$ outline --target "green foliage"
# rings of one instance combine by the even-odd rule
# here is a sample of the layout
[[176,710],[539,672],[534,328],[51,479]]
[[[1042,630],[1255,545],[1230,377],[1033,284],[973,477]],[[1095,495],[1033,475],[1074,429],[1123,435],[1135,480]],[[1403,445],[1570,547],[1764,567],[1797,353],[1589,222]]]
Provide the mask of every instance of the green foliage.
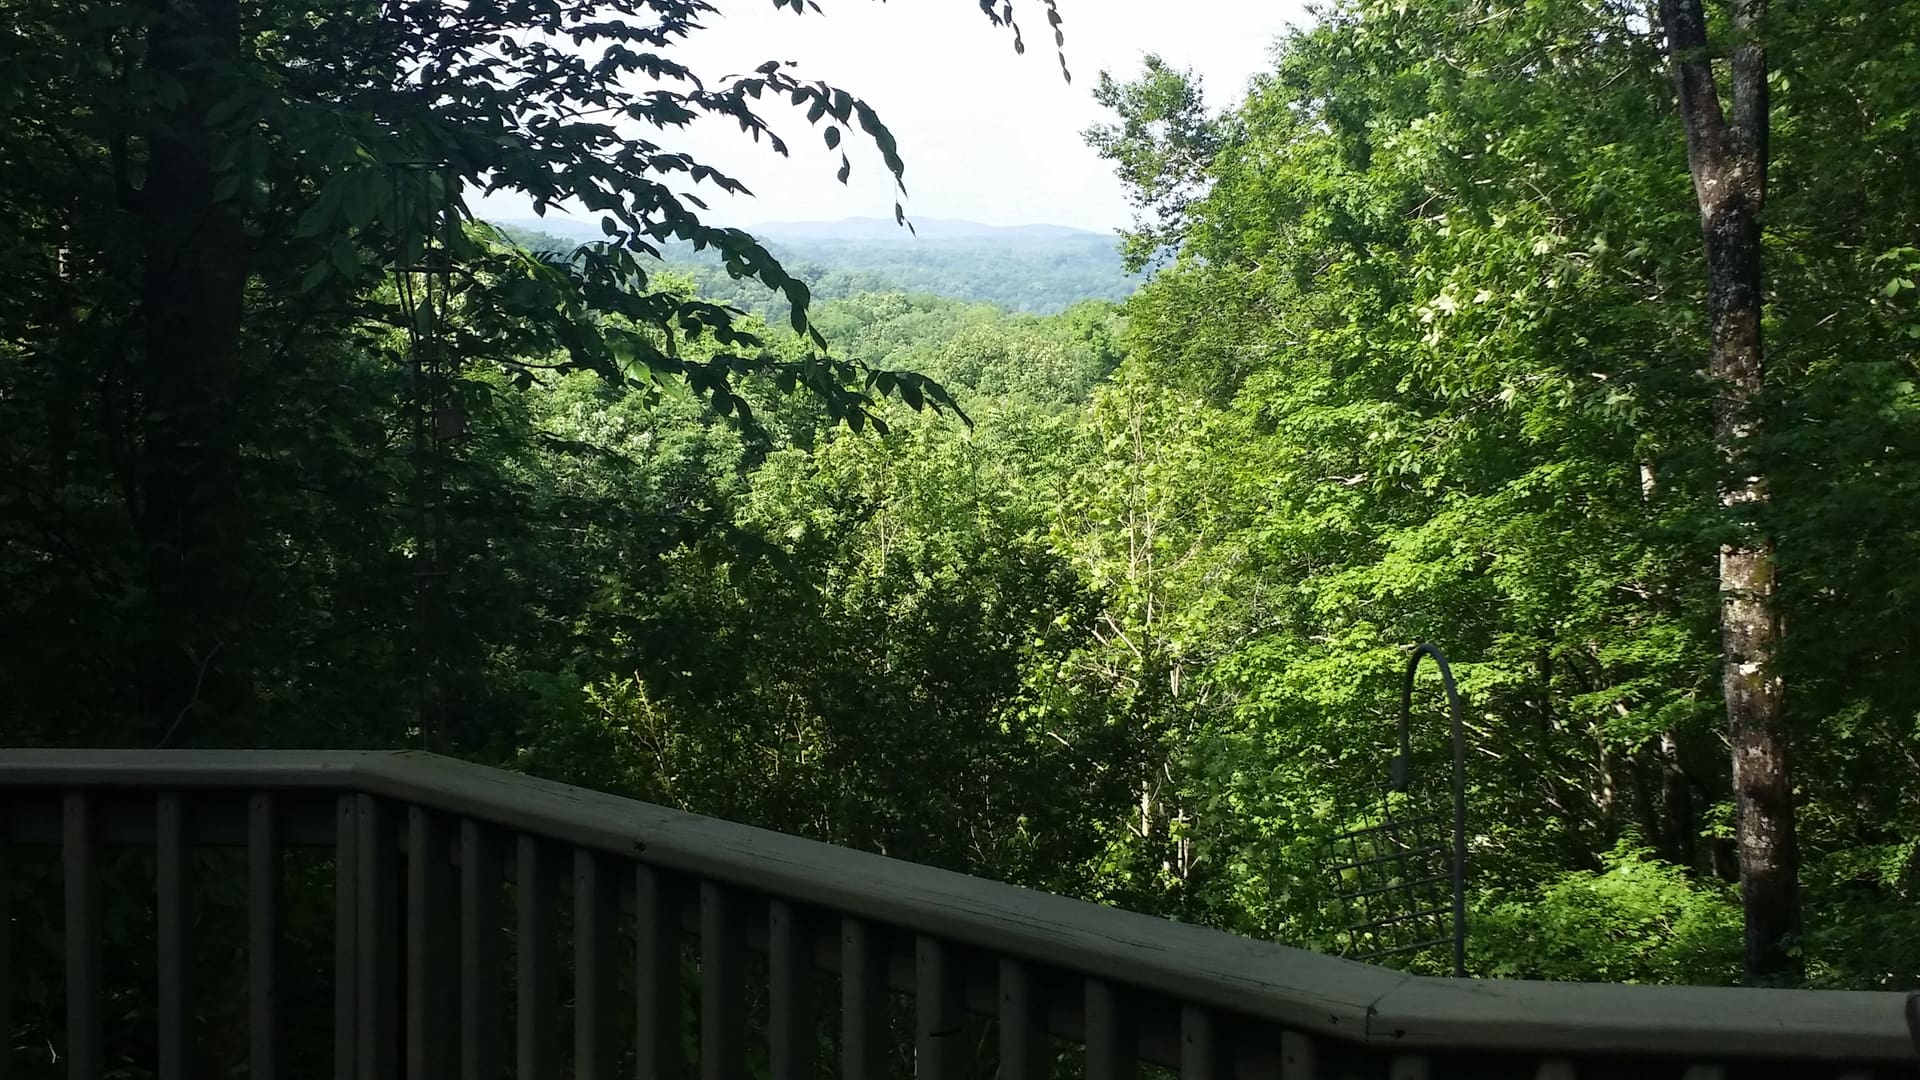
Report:
[[[1127,257],[1171,261],[1136,292],[1108,251],[1049,241],[990,257],[969,244],[770,244],[710,225],[665,182],[728,180],[591,116],[618,109],[657,135],[704,111],[772,140],[755,102],[790,101],[844,150],[869,142],[896,179],[904,169],[875,112],[776,64],[736,81],[696,84],[666,58],[704,4],[638,5],[659,27],[516,4],[401,22],[268,5],[211,84],[174,88],[139,59],[148,10],[26,5],[0,75],[0,182],[11,207],[0,241],[0,617],[14,741],[434,747],[711,814],[1331,951],[1344,947],[1329,842],[1379,812],[1405,647],[1431,639],[1451,654],[1469,705],[1470,926],[1478,975],[1729,982],[1739,961],[1718,681],[1715,557],[1738,522],[1717,498],[1695,208],[1657,47],[1631,5],[1347,2],[1285,39],[1242,105],[1211,116],[1192,80],[1159,64],[1096,95],[1121,115],[1093,134],[1142,211]],[[1771,247],[1769,444],[1809,900],[1801,951],[1820,986],[1920,985],[1920,765],[1912,751],[1920,709],[1920,418],[1912,94],[1920,8],[1908,3],[1782,12]],[[218,212],[248,240],[233,347],[216,366],[152,367],[144,208],[124,199],[163,103],[190,91],[222,160]],[[395,281],[459,186],[494,181],[607,218],[597,240],[463,226],[437,234],[460,267],[438,295],[439,379],[410,360],[420,316]],[[1413,801],[1434,800],[1448,751],[1430,683],[1416,712]],[[606,46],[592,61],[537,41],[547,31]],[[394,101],[393,70],[439,89]]]
[[[1478,962],[1506,972],[1638,980],[1726,979],[1724,875],[1731,874],[1716,634],[1715,556],[1733,529],[1712,455],[1695,208],[1660,58],[1636,8],[1548,3],[1499,12],[1475,2],[1420,5],[1341,4],[1286,40],[1242,107],[1207,126],[1221,141],[1199,178],[1170,169],[1201,117],[1197,96],[1161,66],[1105,96],[1123,115],[1098,141],[1146,209],[1137,242],[1158,248],[1160,221],[1177,222],[1178,258],[1130,301],[1127,347],[1162,396],[1207,403],[1182,474],[1218,479],[1229,495],[1201,501],[1183,532],[1202,538],[1162,619],[1191,618],[1218,647],[1188,691],[1210,701],[1168,757],[1198,818],[1196,871],[1180,902],[1247,930],[1336,946],[1310,874],[1312,850],[1380,790],[1400,651],[1423,638],[1448,649],[1469,699],[1472,925],[1493,938]],[[1920,972],[1905,956],[1876,964],[1852,947],[1910,917],[1913,782],[1902,746],[1920,708],[1902,659],[1914,648],[1915,424],[1897,230],[1915,214],[1912,189],[1897,179],[1920,155],[1887,76],[1914,66],[1822,21],[1783,15],[1769,44],[1789,73],[1776,89],[1778,179],[1769,209],[1774,398],[1768,461],[1790,642],[1787,666],[1810,893],[1803,955],[1828,985],[1913,985]],[[1443,762],[1442,725],[1429,714],[1416,730],[1416,774]],[[1864,849],[1890,852],[1879,871],[1846,870]],[[1857,183],[1878,202],[1839,194]],[[1193,123],[1167,124],[1170,102]]]
[[1475,950],[1481,964],[1497,976],[1600,981],[1707,985],[1739,983],[1741,975],[1741,924],[1737,894],[1725,884],[1696,878],[1625,839],[1601,856],[1599,869],[1570,871],[1522,898],[1488,905],[1475,929]]
[[1223,122],[1207,115],[1200,79],[1191,72],[1170,69],[1158,55],[1146,55],[1143,74],[1134,82],[1121,83],[1102,70],[1093,97],[1098,104],[1120,115],[1120,124],[1095,125],[1084,134],[1087,141],[1102,157],[1113,161],[1120,179],[1126,184],[1136,212],[1135,230],[1127,235],[1124,250],[1128,269],[1135,272],[1181,240],[1187,224],[1186,213],[1189,202],[1203,194],[1210,182],[1209,167],[1221,147]]

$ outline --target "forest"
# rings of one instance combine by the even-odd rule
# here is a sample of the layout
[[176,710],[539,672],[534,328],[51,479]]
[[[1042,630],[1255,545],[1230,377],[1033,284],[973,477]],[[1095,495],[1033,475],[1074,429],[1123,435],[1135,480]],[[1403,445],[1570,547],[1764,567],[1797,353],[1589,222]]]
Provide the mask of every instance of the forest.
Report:
[[[1343,952],[1331,840],[1372,813],[1385,784],[1406,649],[1423,640],[1445,648],[1467,702],[1469,971],[1482,977],[1920,988],[1920,30],[1920,3],[1338,1],[1275,43],[1272,65],[1227,109],[1164,62],[1098,79],[1110,120],[1085,135],[1125,181],[1139,213],[1108,270],[923,259],[908,242],[886,263],[721,228],[677,187],[738,183],[669,147],[691,112],[849,149],[848,168],[909,168],[874,105],[780,66],[703,82],[672,59],[707,4],[636,0],[599,14],[536,0],[462,6],[215,0],[128,5],[14,0],[0,53],[0,677],[8,746],[419,747],[765,827],[1319,950]],[[586,209],[599,240],[494,229],[464,210],[463,192],[488,185]],[[1085,6],[1018,4],[1038,64]],[[1433,684],[1422,682],[1415,766],[1429,776],[1448,752]],[[596,122],[597,111],[624,112],[644,135]]]
[[[1024,233],[1017,230],[967,231],[961,222],[952,235],[915,236],[891,221],[874,222],[864,230],[859,222],[827,223],[825,236],[762,231],[755,234],[790,273],[806,282],[813,300],[843,299],[870,292],[893,292],[988,303],[1014,311],[1053,314],[1086,299],[1122,301],[1136,288],[1141,273],[1128,273],[1112,235],[1066,230]],[[685,243],[664,246],[659,261],[664,267],[692,278],[700,296],[778,324],[789,323],[791,307],[784,296],[751,279],[733,278],[715,252],[697,252]],[[509,239],[533,251],[569,252],[584,239],[598,239],[599,229],[583,230],[575,222],[556,223],[567,236],[540,228],[545,222],[496,223]],[[883,238],[862,235],[872,228],[885,228],[900,235]]]

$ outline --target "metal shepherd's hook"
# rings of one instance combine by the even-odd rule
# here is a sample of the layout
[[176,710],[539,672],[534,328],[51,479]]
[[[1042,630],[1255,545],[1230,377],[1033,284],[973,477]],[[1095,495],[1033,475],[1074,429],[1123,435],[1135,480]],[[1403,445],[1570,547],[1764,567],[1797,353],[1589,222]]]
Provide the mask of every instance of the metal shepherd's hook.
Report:
[[1438,667],[1448,703],[1451,720],[1453,747],[1452,789],[1453,799],[1453,849],[1451,871],[1454,976],[1465,977],[1465,937],[1466,929],[1464,875],[1466,857],[1465,824],[1464,720],[1462,702],[1447,659],[1437,646],[1422,642],[1414,647],[1409,657],[1403,682],[1399,723],[1399,751],[1392,763],[1392,789],[1397,792],[1406,792],[1410,770],[1410,742],[1411,704],[1415,678],[1422,656],[1431,655]]

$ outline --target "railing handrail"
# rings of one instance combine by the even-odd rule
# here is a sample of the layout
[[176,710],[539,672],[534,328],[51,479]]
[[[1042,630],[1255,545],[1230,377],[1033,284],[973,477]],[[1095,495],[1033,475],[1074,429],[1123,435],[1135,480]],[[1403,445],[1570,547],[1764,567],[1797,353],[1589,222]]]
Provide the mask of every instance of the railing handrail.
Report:
[[1521,1050],[1550,1054],[1608,1053],[1911,1062],[1914,1051],[1902,1018],[1904,996],[1897,993],[1443,979],[1413,975],[644,803],[639,801],[413,751],[0,750],[0,788],[342,789],[400,800],[890,925],[980,949],[1174,995],[1192,1002],[1378,1048]]

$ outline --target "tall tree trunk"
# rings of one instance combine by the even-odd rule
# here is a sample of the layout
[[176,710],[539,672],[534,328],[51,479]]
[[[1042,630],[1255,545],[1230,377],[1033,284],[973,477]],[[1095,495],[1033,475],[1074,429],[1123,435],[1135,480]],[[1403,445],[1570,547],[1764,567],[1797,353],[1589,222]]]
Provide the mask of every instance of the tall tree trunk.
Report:
[[148,555],[152,595],[161,620],[156,642],[142,663],[144,709],[160,740],[179,742],[190,713],[217,684],[220,652],[232,652],[241,531],[235,518],[237,435],[232,417],[247,260],[246,238],[236,212],[215,202],[215,145],[205,120],[239,51],[238,0],[160,0],[148,40],[147,63],[151,76],[179,89],[175,106],[159,115],[148,135],[147,178],[137,200],[144,234],[143,312],[145,331],[138,381],[145,414],[135,522]]
[[[1711,345],[1709,369],[1717,384],[1713,413],[1714,439],[1727,468],[1721,494],[1724,507],[1743,518],[1768,502],[1766,478],[1756,454],[1763,380],[1761,223],[1766,188],[1769,113],[1766,52],[1759,36],[1767,0],[1733,0],[1730,60],[1730,113],[1723,111],[1709,57],[1706,23],[1700,0],[1659,0],[1658,8],[1686,136],[1689,165],[1700,209],[1707,266]],[[1745,926],[1746,972],[1751,982],[1797,975],[1798,965],[1783,946],[1799,926],[1798,857],[1781,679],[1776,665],[1781,622],[1775,604],[1773,547],[1768,535],[1743,520],[1738,538],[1720,550],[1723,687],[1728,716]]]
[[1659,738],[1657,758],[1661,771],[1661,816],[1660,835],[1664,858],[1690,869],[1695,869],[1695,831],[1692,802],[1692,786],[1679,760],[1679,739],[1676,730],[1666,729]]

